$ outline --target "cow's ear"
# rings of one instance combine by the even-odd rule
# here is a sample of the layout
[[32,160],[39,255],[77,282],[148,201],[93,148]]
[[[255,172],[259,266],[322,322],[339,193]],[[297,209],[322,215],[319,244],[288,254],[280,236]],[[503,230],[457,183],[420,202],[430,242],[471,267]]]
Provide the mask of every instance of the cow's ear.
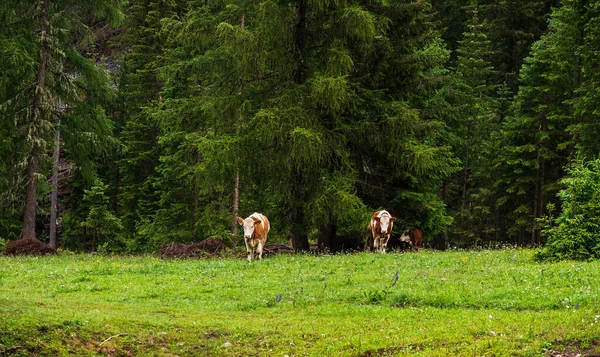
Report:
[[377,222],[380,222],[380,217],[378,216],[373,219]]
[[254,224],[256,225],[262,222],[261,221],[261,220],[255,217],[253,217]]
[[390,220],[392,222],[396,221],[396,217],[391,217]]
[[238,216],[237,217],[237,222],[241,225],[243,225],[244,219]]

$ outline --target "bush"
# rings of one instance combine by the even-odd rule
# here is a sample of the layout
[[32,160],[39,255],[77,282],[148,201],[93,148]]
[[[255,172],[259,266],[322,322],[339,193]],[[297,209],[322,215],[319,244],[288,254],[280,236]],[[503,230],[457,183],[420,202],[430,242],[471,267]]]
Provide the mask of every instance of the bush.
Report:
[[[547,240],[546,246],[535,255],[538,260],[561,260],[565,259],[586,260],[600,257],[600,160],[589,161],[577,160],[567,168],[567,175],[559,183],[565,187],[557,194],[562,204],[562,210],[558,217],[546,216],[541,220],[542,234]],[[549,212],[554,211],[555,206],[551,204],[547,206]]]

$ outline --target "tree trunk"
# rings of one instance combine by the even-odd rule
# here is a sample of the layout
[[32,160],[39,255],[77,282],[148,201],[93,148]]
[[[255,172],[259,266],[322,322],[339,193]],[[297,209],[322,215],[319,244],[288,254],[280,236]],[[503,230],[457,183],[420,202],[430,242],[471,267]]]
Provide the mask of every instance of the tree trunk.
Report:
[[[536,207],[536,214],[534,218],[533,226],[534,238],[534,245],[538,245],[541,244],[541,232],[538,226],[538,221],[543,215],[544,196],[545,174],[545,160],[544,153],[540,151],[539,162],[539,174],[538,181],[536,184],[538,187]],[[547,136],[548,128],[548,122],[545,116],[542,119],[541,130],[545,138]],[[540,145],[540,150],[544,149],[545,145],[545,140],[541,140]],[[546,97],[546,103],[548,100]]]
[[[302,185],[297,181],[293,181],[292,185],[295,186],[292,190],[291,196],[293,197],[290,206],[291,206],[288,212],[288,217],[290,224],[289,239],[295,252],[308,251],[310,248],[308,241],[308,235],[306,229],[305,217],[302,206],[299,202],[304,202],[300,192]],[[299,176],[292,174],[292,178]]]
[[[291,204],[288,215],[290,223],[290,228],[289,237],[296,252],[309,250],[308,235],[305,228],[305,216],[303,211],[302,202],[304,202],[303,192],[305,188],[303,184],[301,174],[296,169],[292,169],[290,177],[292,188],[290,204]],[[295,67],[292,76],[292,80],[297,84],[301,84],[305,82],[305,66],[303,62],[303,55],[306,45],[306,17],[308,9],[306,0],[300,0],[297,4],[295,19],[294,52]]]
[[305,79],[305,66],[303,62],[303,55],[306,44],[306,17],[308,9],[306,0],[300,0],[297,5],[295,19],[295,43],[294,54],[295,66],[292,77],[293,81],[298,84],[304,83]]
[[[232,214],[233,214],[231,225],[232,239],[233,246],[237,248],[238,238],[238,225],[237,218],[239,210],[239,179],[240,181],[239,172],[239,168],[236,163],[236,174],[234,183],[233,194]],[[236,135],[239,135],[239,129],[243,118],[241,109],[240,108],[239,118],[239,122],[236,126]],[[243,13],[240,20],[240,27],[244,29],[245,23],[245,16]],[[243,89],[243,83],[240,89],[238,95],[242,93]]]
[[466,205],[467,188],[468,174],[469,159],[470,143],[471,121],[468,122],[467,129],[467,133],[465,153],[465,159],[463,171],[463,176],[462,195],[461,210],[465,211]]
[[39,166],[41,151],[39,144],[41,137],[41,123],[43,116],[43,107],[48,57],[47,37],[49,36],[49,0],[41,0],[42,13],[40,19],[40,53],[36,77],[36,83],[31,114],[30,124],[32,127],[32,147],[27,162],[27,183],[24,214],[23,221],[23,228],[21,238],[26,239],[36,239],[35,224],[37,204],[37,193]]
[[337,228],[335,224],[330,223],[325,225],[324,225],[319,228],[318,241],[317,239],[319,249],[325,251],[334,252],[337,250],[336,243],[336,234]]
[[[536,170],[536,175],[534,199],[533,216],[531,239],[531,245],[534,246],[541,242],[541,233],[537,223],[538,219],[542,217],[544,200],[543,195],[544,191],[545,167],[545,160],[543,151],[548,128],[547,116],[543,115],[539,128],[539,132],[540,138],[538,139],[537,150],[537,156],[538,166]],[[545,95],[545,103],[548,104],[549,100]]]
[[[193,225],[192,230],[193,234],[192,235],[195,241],[197,231],[196,226],[199,219],[199,174],[195,173],[194,176],[193,199]],[[196,150],[195,161],[196,161],[196,165],[200,166],[200,154],[198,150]]]
[[238,225],[237,218],[239,210],[239,171],[236,170],[236,174],[235,179],[233,193],[233,219],[231,224],[232,240],[234,246],[237,246],[237,233]]
[[301,223],[294,223],[293,219],[299,219],[303,221],[303,214],[299,213],[291,215],[290,220],[292,221],[291,228],[289,235],[289,237],[292,243],[292,246],[295,252],[307,251],[311,249],[308,242],[308,236],[305,231]]
[[90,252],[95,253],[96,251],[96,245],[97,229],[97,225],[94,225],[94,228],[92,240],[92,251]]
[[60,157],[60,120],[57,125],[56,132],[54,152],[53,163],[52,187],[51,196],[51,206],[49,238],[49,244],[52,248],[57,249],[57,232],[58,206],[58,176]]
[[539,150],[540,150],[538,142],[538,156],[537,160],[538,162],[538,166],[536,170],[536,176],[534,192],[533,211],[532,218],[531,241],[531,245],[535,247],[536,239],[536,234],[537,232],[535,227],[536,225],[535,220],[538,215],[538,206],[540,186],[541,172],[540,165],[541,167],[541,160]]
[[[539,219],[543,216],[544,196],[545,174],[545,159],[543,156],[541,159],[541,167],[540,188],[539,197],[538,214],[537,219]],[[535,225],[536,239],[537,246],[542,244],[541,236],[541,232],[536,219]]]

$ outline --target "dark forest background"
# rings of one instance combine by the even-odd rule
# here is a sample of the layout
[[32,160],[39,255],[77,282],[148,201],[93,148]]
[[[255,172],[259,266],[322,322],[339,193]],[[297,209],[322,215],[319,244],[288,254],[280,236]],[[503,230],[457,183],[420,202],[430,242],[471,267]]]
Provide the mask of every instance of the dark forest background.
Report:
[[582,259],[600,256],[600,174],[600,2],[567,0],[429,0],[353,1],[319,0],[280,1],[114,0],[25,0],[1,2],[0,19],[0,239],[36,238],[62,248],[81,251],[151,252],[170,242],[190,243],[213,237],[235,245],[240,240],[233,217],[259,211],[271,219],[270,241],[290,241],[296,251],[307,250],[311,241],[331,250],[361,246],[371,212],[385,208],[397,217],[395,231],[418,226],[425,232],[425,246],[440,249],[449,247],[546,246],[546,256]]

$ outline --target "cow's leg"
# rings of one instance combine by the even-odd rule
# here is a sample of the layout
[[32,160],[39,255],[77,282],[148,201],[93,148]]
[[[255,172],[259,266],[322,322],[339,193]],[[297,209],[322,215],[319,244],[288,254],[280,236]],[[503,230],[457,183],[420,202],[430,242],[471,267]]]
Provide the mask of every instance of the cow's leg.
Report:
[[383,245],[383,239],[382,237],[378,237],[377,240],[377,247],[376,252],[381,253],[382,253],[384,248]]
[[251,257],[249,243],[247,239],[244,239],[245,245],[246,245],[247,255],[247,259],[250,263],[251,261]]
[[378,237],[373,237],[373,243],[374,251],[377,252],[379,251],[379,241]]
[[258,244],[257,251],[259,255],[259,260],[262,260],[262,256],[264,244],[263,243],[260,239],[258,242]]
[[252,239],[251,242],[251,260],[254,259],[254,255],[256,251],[257,240],[256,239]]
[[389,236],[384,238],[383,237],[382,248],[382,254],[385,254],[386,252],[386,250],[387,244],[389,240]]

